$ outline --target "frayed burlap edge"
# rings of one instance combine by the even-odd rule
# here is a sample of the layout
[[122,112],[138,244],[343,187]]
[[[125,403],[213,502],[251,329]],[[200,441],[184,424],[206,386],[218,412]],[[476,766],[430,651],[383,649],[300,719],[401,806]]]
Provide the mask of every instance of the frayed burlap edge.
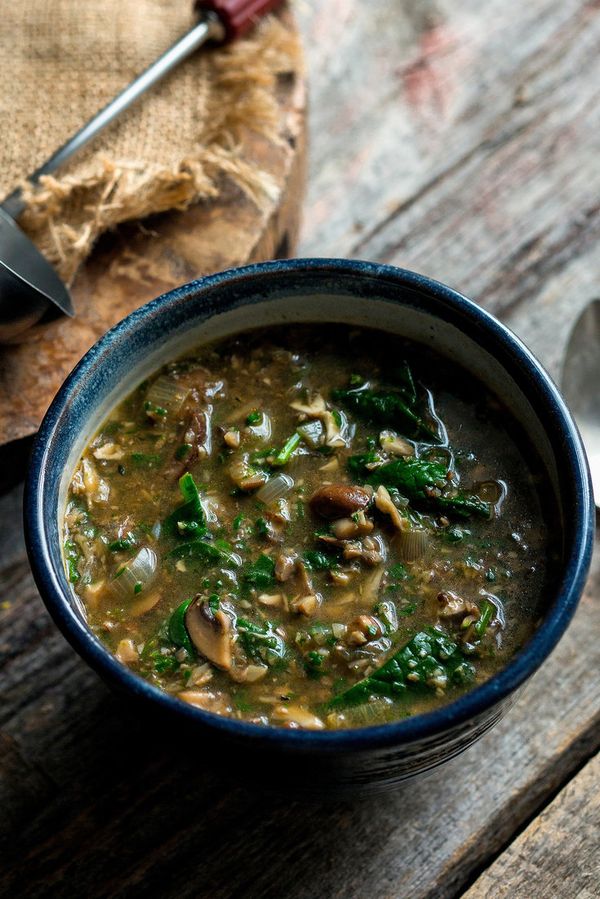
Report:
[[144,160],[99,158],[94,175],[79,179],[75,176],[45,176],[35,190],[28,184],[23,185],[27,208],[18,222],[67,283],[71,283],[77,270],[100,235],[121,223],[172,209],[182,210],[199,200],[215,198],[219,195],[219,181],[226,175],[261,209],[267,208],[277,199],[278,187],[270,174],[244,159],[244,134],[252,131],[275,143],[282,141],[284,129],[276,96],[277,77],[301,68],[301,48],[296,33],[287,29],[278,19],[271,17],[257,29],[254,37],[213,52],[213,90],[209,99],[209,128],[198,134],[196,150],[171,169],[147,165]]

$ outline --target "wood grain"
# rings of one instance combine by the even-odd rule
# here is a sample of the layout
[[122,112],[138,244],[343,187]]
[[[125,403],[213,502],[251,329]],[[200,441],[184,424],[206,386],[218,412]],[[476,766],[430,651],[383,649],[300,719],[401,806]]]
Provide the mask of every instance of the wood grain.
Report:
[[8,525],[19,499],[16,490],[0,503],[3,594],[10,606],[0,617],[0,736],[11,752],[0,755],[0,807],[10,810],[2,819],[5,858],[0,896],[12,896],[25,881],[29,896],[154,896],[181,897],[281,896],[313,897],[316,882],[323,896],[360,896],[365,883],[373,899],[391,896],[450,897],[493,855],[599,745],[600,684],[588,674],[600,666],[599,622],[600,566],[598,560],[583,602],[567,635],[503,722],[462,757],[396,793],[371,799],[303,803],[267,793],[275,784],[254,785],[242,759],[229,780],[218,774],[204,745],[161,730],[108,691],[69,648],[50,621],[36,593],[19,541]]
[[[72,291],[76,313],[74,320],[63,317],[39,325],[27,332],[26,341],[14,347],[0,347],[0,446],[34,434],[53,396],[70,370],[99,336],[134,309],[175,286],[218,270],[292,253],[296,244],[305,178],[305,117],[306,95],[304,73],[299,70],[282,76],[276,89],[279,106],[278,142],[271,142],[248,128],[243,140],[243,162],[270,174],[273,184],[272,196],[262,209],[226,176],[221,179],[219,198],[199,203],[184,212],[175,212],[145,219],[142,223],[121,227],[112,235],[103,238],[75,280]],[[282,13],[290,29],[296,27],[290,13]]]
[[[568,879],[569,889],[560,893],[560,877],[590,870],[591,840],[569,832],[557,843],[557,815],[594,821],[598,806],[581,804],[580,779],[600,743],[600,682],[592,675],[600,666],[600,540],[584,598],[566,635],[503,722],[460,758],[396,793],[370,799],[305,803],[270,794],[268,782],[252,787],[242,758],[228,779],[217,775],[206,747],[159,731],[107,690],[68,647],[49,620],[29,576],[18,526],[18,490],[0,500],[0,599],[12,604],[0,613],[0,801],[4,864],[0,895],[56,896],[117,897],[347,897],[435,899],[457,896],[480,875],[472,890],[501,869],[514,881],[511,897],[529,899],[538,868],[527,880],[519,874],[524,850],[543,865],[542,842],[531,842],[539,812],[543,839],[555,841],[554,888],[538,895],[576,895],[586,882]],[[529,3],[428,0],[418,3],[302,0],[298,5],[311,72],[312,159],[301,253],[359,255],[406,265],[452,283],[502,315],[556,375],[570,324],[600,282],[600,261],[596,249],[600,187],[598,109],[600,4],[583,0],[533,0]]]
[[464,895],[466,899],[502,899],[515,896],[527,896],[531,899],[545,899],[550,896],[564,896],[591,899],[600,895],[600,756],[596,755],[568,784],[551,803],[476,882]]

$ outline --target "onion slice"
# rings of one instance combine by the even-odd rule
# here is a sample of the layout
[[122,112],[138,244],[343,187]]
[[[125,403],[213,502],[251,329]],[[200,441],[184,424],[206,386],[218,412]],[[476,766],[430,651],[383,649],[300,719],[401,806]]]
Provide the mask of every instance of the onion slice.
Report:
[[268,480],[257,492],[255,496],[261,502],[267,505],[271,504],[281,498],[291,490],[294,486],[294,481],[291,476],[282,473]]
[[155,552],[147,547],[143,547],[130,561],[120,568],[111,583],[112,591],[121,599],[132,599],[140,594],[155,578],[157,565],[157,558]]
[[191,389],[184,387],[172,378],[166,375],[161,375],[151,385],[146,396],[146,403],[149,404],[149,411],[162,410],[167,414],[175,414],[179,411]]

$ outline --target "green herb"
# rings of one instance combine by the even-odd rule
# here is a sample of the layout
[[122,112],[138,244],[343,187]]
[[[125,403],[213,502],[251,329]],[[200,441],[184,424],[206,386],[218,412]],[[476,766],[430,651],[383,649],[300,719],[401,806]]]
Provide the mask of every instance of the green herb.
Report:
[[269,530],[267,522],[264,518],[260,517],[256,520],[254,527],[254,532],[257,537],[262,538],[266,538],[269,534]]
[[152,404],[149,400],[144,403],[144,409],[149,416],[156,415],[160,417],[165,417],[167,414],[167,410],[163,407],[156,405]]
[[440,438],[415,411],[405,401],[399,393],[371,390],[364,385],[357,388],[333,390],[332,398],[343,403],[348,407],[369,421],[373,421],[384,425],[402,430],[408,437],[422,437],[438,442]]
[[271,462],[272,465],[278,467],[285,465],[290,459],[292,455],[299,445],[301,441],[300,435],[296,432],[291,435],[281,449],[272,457]]
[[249,413],[246,419],[246,425],[251,426],[257,425],[261,423],[263,417],[263,413],[258,410],[254,410]]
[[169,619],[167,629],[169,638],[176,647],[183,647],[191,658],[195,658],[196,654],[185,624],[185,615],[187,610],[194,600],[195,597],[190,597],[182,602],[173,612]]
[[133,592],[134,590],[134,595],[138,595],[142,590],[143,586],[142,582],[137,581],[134,585]]
[[78,583],[80,576],[78,569],[78,563],[81,557],[80,552],[74,541],[67,539],[64,544],[64,550],[67,567],[69,582],[73,584]]
[[305,515],[305,509],[304,504],[301,500],[297,500],[296,506],[297,518],[301,520],[304,519]]
[[248,587],[262,591],[269,589],[275,582],[275,564],[272,558],[262,553],[254,562],[250,564],[243,577],[244,584]]
[[249,657],[253,661],[271,666],[282,663],[285,659],[287,650],[284,640],[274,632],[274,625],[270,622],[266,622],[262,625],[255,624],[246,619],[237,617],[237,629],[240,636],[240,643]]
[[131,461],[136,465],[140,467],[145,467],[152,468],[160,464],[162,460],[161,454],[154,454],[138,452],[133,452],[130,456]]
[[407,579],[409,575],[405,565],[402,563],[398,563],[388,568],[388,576],[396,580],[400,580]]
[[191,451],[193,447],[191,443],[184,443],[178,447],[175,453],[175,458],[180,461],[185,459]]
[[151,655],[154,669],[158,674],[171,673],[177,670],[180,666],[179,662],[171,655],[156,652]]
[[474,630],[478,637],[483,637],[489,625],[495,616],[496,612],[496,608],[494,604],[488,600],[484,600],[481,607],[480,616],[473,626]]
[[277,448],[272,447],[268,448],[264,448],[250,454],[249,461],[254,464],[259,466],[263,466],[267,464],[269,459],[276,455],[278,451]]
[[327,554],[321,551],[309,550],[304,553],[303,556],[304,561],[312,570],[327,570],[338,565],[336,557]]
[[220,607],[220,597],[216,594],[211,594],[208,599],[208,606],[212,612],[217,612]]
[[244,520],[244,516],[242,514],[238,514],[234,519],[232,523],[232,528],[234,532],[239,531]]
[[108,544],[108,549],[113,552],[119,552],[128,550],[136,546],[137,542],[135,537],[132,533],[128,533],[126,537],[114,541]]
[[306,653],[303,660],[305,669],[309,677],[316,678],[320,677],[323,673],[323,665],[325,658],[322,654],[313,650]]
[[368,701],[371,696],[388,696],[394,698],[401,696],[408,690],[428,691],[451,685],[461,685],[471,682],[475,676],[475,669],[465,658],[457,645],[448,636],[434,628],[417,633],[411,640],[370,676],[364,679],[329,701],[329,707],[356,705]]
[[162,460],[162,456],[158,453],[132,452],[129,458],[134,465],[141,468],[153,468],[161,464]]
[[397,613],[399,617],[410,617],[416,611],[417,607],[417,603],[412,602],[414,603],[410,603],[398,611]]
[[456,543],[461,541],[464,539],[465,533],[469,533],[467,530],[466,532],[458,526],[453,526],[448,528],[447,528],[444,535],[447,542],[452,543]]

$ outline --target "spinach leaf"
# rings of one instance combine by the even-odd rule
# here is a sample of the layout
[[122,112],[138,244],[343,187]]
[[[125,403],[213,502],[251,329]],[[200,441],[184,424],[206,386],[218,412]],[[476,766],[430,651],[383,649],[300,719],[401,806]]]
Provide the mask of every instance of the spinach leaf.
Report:
[[439,443],[439,437],[408,403],[403,399],[401,394],[390,391],[373,390],[364,385],[358,388],[339,389],[332,391],[332,398],[342,403],[366,419],[390,427],[400,429],[408,436],[415,438],[421,437]]
[[168,623],[168,635],[171,641],[178,647],[183,647],[191,658],[194,658],[196,654],[185,625],[185,614],[195,597],[190,597],[182,602],[173,612],[170,617]]
[[448,484],[446,467],[443,463],[413,457],[401,458],[383,464],[373,469],[366,468],[365,459],[372,462],[370,453],[348,459],[348,467],[355,476],[362,472],[363,480],[369,484],[396,488],[415,505],[431,509],[439,513],[452,514],[461,518],[467,518],[473,514],[490,519],[493,506],[474,495],[459,492],[453,495],[444,495],[439,492]]
[[175,536],[196,538],[205,534],[207,530],[205,516],[202,507],[198,488],[192,475],[188,472],[179,479],[179,488],[185,502],[174,510],[164,522],[165,531]]
[[241,644],[250,659],[260,664],[271,666],[282,662],[285,658],[287,650],[286,644],[282,637],[275,633],[273,624],[267,621],[262,625],[255,624],[246,619],[238,617],[237,622],[237,629]]
[[167,558],[182,559],[188,559],[202,562],[207,565],[215,565],[219,564],[239,566],[241,562],[239,558],[224,541],[211,541],[204,539],[194,539],[177,545],[167,553]]
[[243,578],[244,582],[247,587],[263,591],[272,587],[275,582],[275,564],[272,558],[262,553],[255,562],[250,564]]
[[440,687],[470,683],[475,678],[475,670],[472,664],[466,660],[458,646],[449,637],[434,628],[429,628],[417,634],[374,673],[333,698],[328,705],[332,707],[352,706],[368,701],[371,696],[385,696],[396,698],[403,695],[409,690],[435,690]]

